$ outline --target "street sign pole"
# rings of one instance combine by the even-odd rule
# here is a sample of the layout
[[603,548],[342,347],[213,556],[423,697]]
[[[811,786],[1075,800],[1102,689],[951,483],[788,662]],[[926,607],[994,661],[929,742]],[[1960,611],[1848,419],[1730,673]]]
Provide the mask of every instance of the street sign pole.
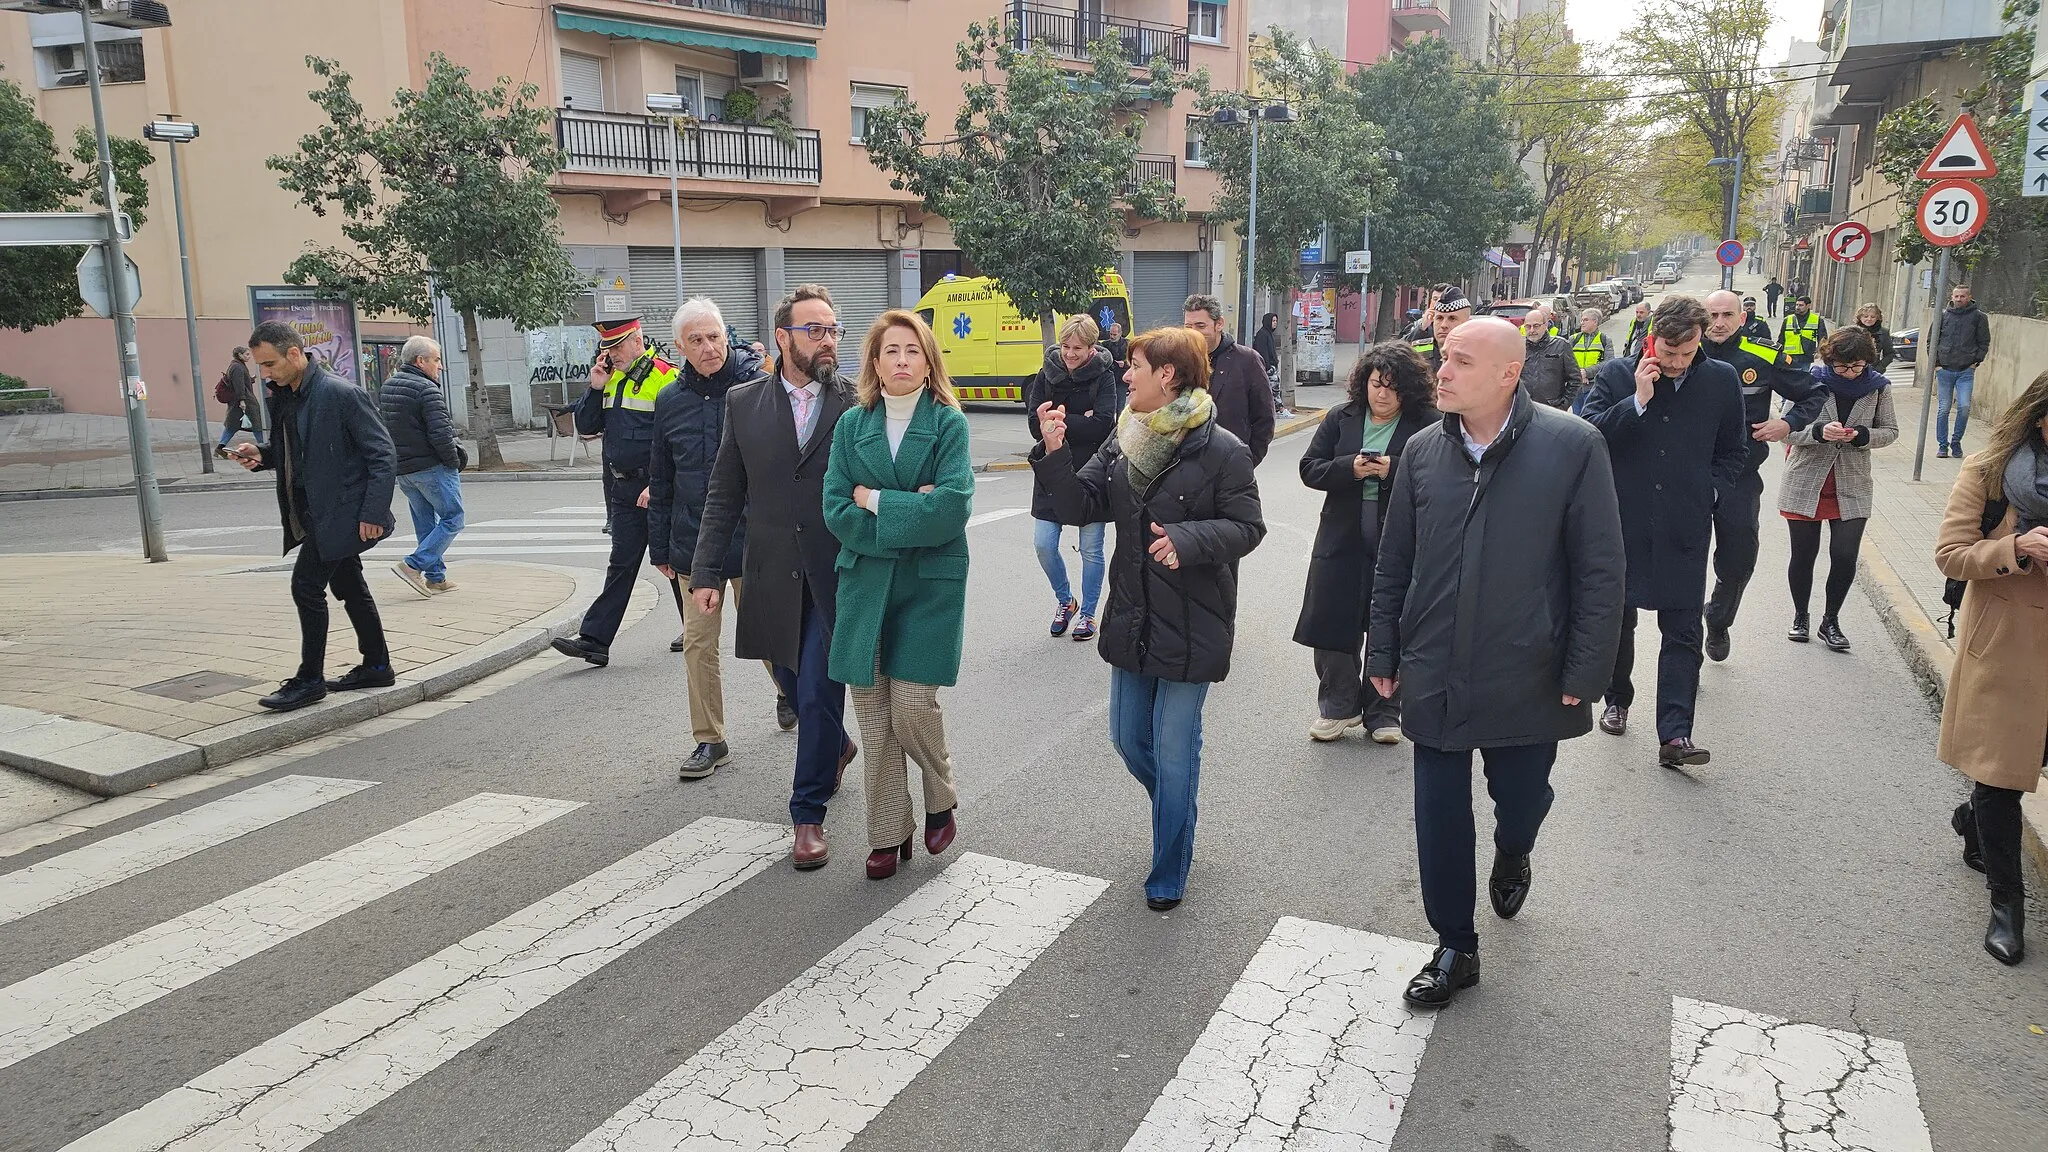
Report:
[[176,225],[179,237],[181,272],[185,303],[192,390],[194,399],[194,413],[202,471],[210,475],[214,470],[214,456],[209,447],[209,431],[201,382],[201,361],[185,221],[182,204],[182,185],[178,143],[171,143],[167,145],[170,155]]
[[1937,372],[1934,358],[1938,346],[1943,310],[1939,302],[1941,293],[1946,289],[1949,271],[1950,249],[1943,246],[1938,259],[1934,287],[1935,302],[1931,305],[1927,339],[1922,342],[1916,366],[1916,377],[1924,370],[1925,375],[1920,378],[1922,398],[1912,477],[1915,482],[1921,479]]
[[114,325],[121,390],[128,428],[144,555],[151,563],[168,561],[163,532],[161,500],[153,463],[146,406],[133,317],[123,291],[124,255],[121,247],[117,190],[104,113],[99,64],[90,7],[81,3],[78,8],[83,36],[83,50],[93,112],[100,181],[104,202],[105,238],[101,244],[112,298],[111,314]]

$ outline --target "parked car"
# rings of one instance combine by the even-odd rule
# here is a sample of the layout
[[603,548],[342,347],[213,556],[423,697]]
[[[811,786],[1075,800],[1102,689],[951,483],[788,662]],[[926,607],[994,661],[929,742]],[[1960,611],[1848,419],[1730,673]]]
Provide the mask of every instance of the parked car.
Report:
[[1920,335],[1919,330],[1915,328],[1893,333],[1893,349],[1896,362],[1911,364],[1917,364],[1917,348]]
[[1492,302],[1479,308],[1475,314],[1497,316],[1519,326],[1528,312],[1540,303],[1551,307],[1556,316],[1554,323],[1561,333],[1569,333],[1577,327],[1577,311],[1570,304],[1568,299],[1560,295],[1550,295],[1542,297],[1505,300]]
[[1630,305],[1642,301],[1645,295],[1638,278],[1631,276],[1618,276],[1613,279],[1613,283],[1620,285],[1624,290],[1624,305]]
[[1678,279],[1678,271],[1675,264],[1665,263],[1658,267],[1652,278],[1652,282],[1659,286],[1669,285]]
[[1621,289],[1611,282],[1603,281],[1586,285],[1573,294],[1574,303],[1578,308],[1597,307],[1610,316],[1623,307]]

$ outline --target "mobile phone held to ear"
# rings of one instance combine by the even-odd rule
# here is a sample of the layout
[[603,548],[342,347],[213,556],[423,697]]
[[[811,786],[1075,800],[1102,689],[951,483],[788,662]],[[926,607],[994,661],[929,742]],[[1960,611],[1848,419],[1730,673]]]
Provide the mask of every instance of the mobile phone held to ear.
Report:
[[1645,334],[1645,340],[1643,348],[1643,357],[1650,359],[1656,359],[1656,343],[1653,331]]

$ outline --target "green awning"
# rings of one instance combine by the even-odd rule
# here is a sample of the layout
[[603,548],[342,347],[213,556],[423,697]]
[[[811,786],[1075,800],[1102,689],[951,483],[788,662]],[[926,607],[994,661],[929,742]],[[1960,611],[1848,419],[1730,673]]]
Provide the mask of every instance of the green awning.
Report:
[[557,29],[591,33],[612,37],[815,60],[817,53],[815,44],[788,41],[644,23],[636,21],[586,15],[556,9]]

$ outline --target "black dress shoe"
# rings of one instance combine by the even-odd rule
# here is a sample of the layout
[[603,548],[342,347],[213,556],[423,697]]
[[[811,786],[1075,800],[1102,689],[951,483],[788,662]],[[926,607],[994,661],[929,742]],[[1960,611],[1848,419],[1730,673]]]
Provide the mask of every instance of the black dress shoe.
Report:
[[387,664],[374,668],[368,665],[358,665],[339,679],[326,681],[325,685],[328,691],[342,691],[389,687],[395,685],[395,675],[391,667]]
[[1532,871],[1529,855],[1507,856],[1497,850],[1489,883],[1489,894],[1493,909],[1503,919],[1513,918],[1519,911],[1525,901],[1532,882]]
[[1181,898],[1164,898],[1147,896],[1146,901],[1147,907],[1152,910],[1161,912],[1170,911],[1181,903]]
[[1981,873],[1986,872],[1973,813],[1968,801],[1958,805],[1952,813],[1951,827],[1964,841],[1963,862],[1970,868]]
[[571,637],[556,637],[551,642],[552,649],[566,656],[582,659],[594,666],[600,667],[607,666],[609,659],[608,646],[582,635]]
[[324,679],[312,678],[301,679],[296,677],[282,683],[279,690],[259,700],[261,707],[277,712],[290,711],[316,703],[325,698],[328,692]]
[[1729,657],[1731,649],[1731,637],[1727,628],[1709,624],[1706,629],[1705,652],[1708,659],[1717,662],[1725,661]]
[[1601,731],[1618,736],[1625,734],[1627,725],[1628,707],[1610,704],[1604,710],[1599,721]]
[[729,751],[725,742],[698,744],[690,757],[685,760],[678,770],[679,780],[691,780],[707,778],[713,774],[717,768],[729,764]]
[[1710,762],[1711,754],[1707,749],[1695,745],[1690,738],[1680,737],[1664,742],[1659,749],[1659,761],[1661,766],[1668,768],[1703,765]]
[[1788,640],[1799,643],[1807,643],[1810,638],[1809,619],[1806,613],[1801,612],[1795,615],[1794,621],[1788,630],[1787,636]]
[[1837,621],[1831,617],[1824,617],[1818,628],[1817,633],[1822,642],[1833,652],[1848,652],[1851,647],[1851,642],[1841,630]]
[[2016,891],[2009,893],[1993,893],[1989,924],[1984,941],[1985,950],[2001,963],[2009,966],[2016,965],[2024,958],[2024,894]]
[[679,634],[677,638],[670,643],[669,650],[673,653],[680,653],[684,652],[686,647],[684,634]]
[[785,695],[778,694],[775,707],[777,723],[780,729],[784,731],[791,731],[797,726],[798,718],[796,709],[792,701]]
[[1439,946],[1429,963],[1408,984],[1402,996],[1409,1004],[1419,1008],[1434,1009],[1447,1005],[1459,990],[1477,984],[1481,967],[1476,954],[1466,954]]

